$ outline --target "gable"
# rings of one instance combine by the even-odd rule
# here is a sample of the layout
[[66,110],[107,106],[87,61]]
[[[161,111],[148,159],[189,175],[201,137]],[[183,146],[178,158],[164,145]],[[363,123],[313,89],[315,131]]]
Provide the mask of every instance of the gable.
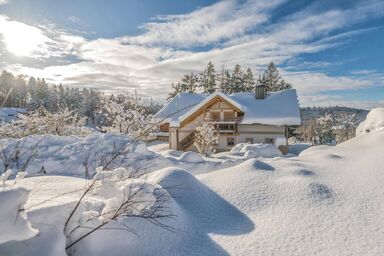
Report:
[[225,98],[218,94],[208,98],[203,102],[182,117],[181,118],[179,125],[181,127],[194,120],[200,115],[202,114],[209,109],[215,109],[219,110],[226,109],[230,109],[235,111],[239,113],[243,111],[242,110],[231,102]]

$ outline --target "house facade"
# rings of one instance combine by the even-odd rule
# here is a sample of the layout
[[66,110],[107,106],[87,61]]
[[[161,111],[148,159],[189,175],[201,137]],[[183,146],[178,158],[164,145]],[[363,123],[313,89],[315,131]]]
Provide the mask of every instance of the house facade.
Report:
[[271,93],[267,95],[264,88],[257,88],[255,93],[237,93],[229,95],[219,92],[208,95],[202,94],[193,94],[185,93],[179,94],[164,106],[155,116],[160,123],[160,131],[157,139],[168,140],[170,149],[185,151],[195,151],[194,143],[195,128],[203,122],[209,122],[214,126],[219,134],[219,140],[216,146],[216,151],[226,151],[231,149],[235,145],[239,143],[274,143],[280,146],[286,145],[288,134],[288,127],[300,125],[301,123],[299,108],[296,91],[292,89],[278,92]]

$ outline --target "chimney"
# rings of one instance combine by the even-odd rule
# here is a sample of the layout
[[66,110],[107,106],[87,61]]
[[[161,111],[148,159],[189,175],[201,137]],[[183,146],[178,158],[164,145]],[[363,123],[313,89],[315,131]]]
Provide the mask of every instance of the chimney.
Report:
[[264,84],[256,84],[255,89],[255,98],[258,99],[265,99],[266,97],[266,85]]

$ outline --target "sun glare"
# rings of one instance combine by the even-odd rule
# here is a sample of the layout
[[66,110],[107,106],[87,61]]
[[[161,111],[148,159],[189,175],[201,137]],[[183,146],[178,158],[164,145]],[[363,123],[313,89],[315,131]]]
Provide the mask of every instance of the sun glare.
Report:
[[35,53],[43,51],[46,43],[49,41],[49,38],[42,34],[41,30],[35,27],[31,26],[15,21],[10,21],[5,17],[0,17],[0,34],[2,34],[3,40],[8,51],[16,55],[23,56],[28,56],[32,57]]

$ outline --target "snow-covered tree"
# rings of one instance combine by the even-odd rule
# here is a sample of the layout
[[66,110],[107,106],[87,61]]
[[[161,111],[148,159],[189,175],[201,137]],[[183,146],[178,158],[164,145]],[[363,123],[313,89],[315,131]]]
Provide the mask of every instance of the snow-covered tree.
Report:
[[204,93],[212,93],[215,91],[216,83],[216,75],[215,68],[212,62],[210,61],[208,64],[206,69],[200,74],[199,83],[199,87],[201,87],[202,88]]
[[202,122],[199,126],[196,127],[195,131],[194,144],[196,147],[199,153],[205,156],[210,157],[215,151],[215,147],[218,143],[219,135],[214,126],[210,123],[206,122]]
[[175,97],[178,94],[184,91],[183,90],[183,89],[180,82],[176,83],[172,83],[171,85],[172,91],[168,94],[168,98],[166,99],[171,99]]
[[153,123],[150,115],[146,115],[143,113],[143,109],[137,106],[135,107],[132,106],[127,108],[127,104],[132,104],[130,101],[129,103],[125,102],[119,103],[110,99],[104,102],[104,106],[101,111],[105,118],[104,124],[100,127],[102,131],[114,132],[116,133],[132,135],[134,137],[146,137],[152,132],[155,127]]
[[291,84],[285,82],[281,77],[279,73],[279,71],[275,64],[272,62],[268,64],[267,68],[264,73],[260,76],[259,77],[258,82],[266,85],[268,91],[277,91],[292,88]]
[[236,64],[232,72],[231,78],[230,81],[230,91],[227,93],[232,93],[241,92],[245,91],[243,77],[244,79],[244,73],[240,65],[238,64]]
[[231,90],[231,84],[230,86],[231,76],[229,70],[225,69],[223,69],[221,73],[217,76],[217,82],[221,91],[225,93],[229,93]]
[[318,118],[316,121],[316,127],[315,131],[316,135],[315,139],[314,144],[319,145],[329,144],[333,144],[335,141],[335,134],[333,128],[334,124],[331,113]]
[[255,90],[255,79],[252,70],[249,68],[248,67],[245,73],[244,72],[243,81],[243,90],[249,92],[251,92]]
[[182,80],[181,85],[182,91],[189,93],[195,93],[198,83],[198,79],[197,75],[192,72],[190,73],[185,75]]
[[74,111],[64,108],[55,113],[51,113],[42,106],[38,109],[25,114],[21,114],[17,120],[11,123],[5,124],[0,127],[0,137],[14,137],[18,138],[33,135],[40,135],[51,134],[63,136],[69,136],[73,135],[80,136],[86,136],[91,132],[85,126],[85,118],[82,118]]

